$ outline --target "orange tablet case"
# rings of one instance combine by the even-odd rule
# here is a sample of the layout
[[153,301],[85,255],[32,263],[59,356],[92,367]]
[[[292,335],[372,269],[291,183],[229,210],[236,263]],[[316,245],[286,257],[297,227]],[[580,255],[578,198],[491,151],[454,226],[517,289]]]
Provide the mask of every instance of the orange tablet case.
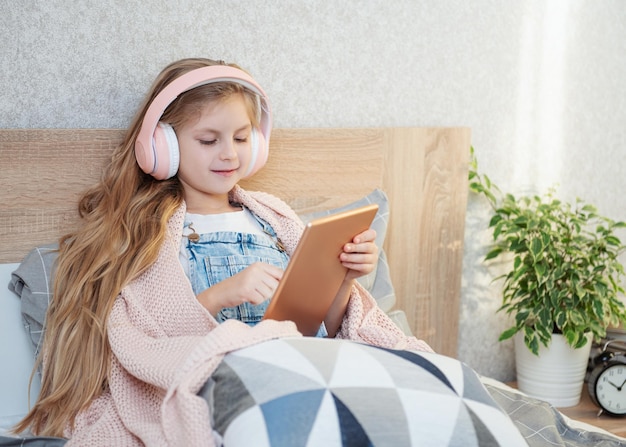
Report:
[[264,319],[290,320],[295,322],[299,331],[306,336],[314,336],[325,317],[348,271],[339,260],[342,247],[355,236],[369,228],[378,209],[376,203],[358,208],[316,219],[308,223],[264,315]]

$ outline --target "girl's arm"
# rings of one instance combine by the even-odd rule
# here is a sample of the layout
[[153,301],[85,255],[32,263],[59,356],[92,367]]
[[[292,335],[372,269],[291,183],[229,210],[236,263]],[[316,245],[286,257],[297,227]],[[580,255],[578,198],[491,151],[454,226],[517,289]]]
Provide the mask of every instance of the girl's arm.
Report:
[[378,249],[374,242],[376,237],[376,230],[369,229],[355,236],[352,242],[346,244],[340,256],[340,259],[343,265],[348,268],[347,274],[330,308],[324,321],[329,337],[334,337],[339,329],[347,307],[352,287],[356,278],[366,275],[374,271],[378,258]]

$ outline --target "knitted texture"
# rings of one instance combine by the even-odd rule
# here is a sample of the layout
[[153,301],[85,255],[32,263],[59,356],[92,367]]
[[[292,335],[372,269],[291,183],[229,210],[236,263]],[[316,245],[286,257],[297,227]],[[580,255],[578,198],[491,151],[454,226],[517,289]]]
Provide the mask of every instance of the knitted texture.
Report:
[[[234,319],[219,325],[197,300],[178,258],[186,206],[182,206],[170,219],[168,235],[157,260],[149,269],[123,289],[114,305],[108,322],[109,340],[112,349],[111,370],[108,389],[77,417],[74,429],[65,434],[71,438],[67,445],[114,446],[182,446],[214,446],[209,407],[197,393],[227,353],[248,346],[275,338],[301,336],[292,322],[263,321],[252,328]],[[432,351],[427,344],[413,337],[407,337],[376,304],[374,299],[357,283],[351,293],[347,311],[336,338],[350,339],[388,348]],[[289,254],[293,253],[304,227],[294,211],[280,199],[265,193],[246,191],[236,186],[231,195],[232,200],[243,204],[273,227]]]

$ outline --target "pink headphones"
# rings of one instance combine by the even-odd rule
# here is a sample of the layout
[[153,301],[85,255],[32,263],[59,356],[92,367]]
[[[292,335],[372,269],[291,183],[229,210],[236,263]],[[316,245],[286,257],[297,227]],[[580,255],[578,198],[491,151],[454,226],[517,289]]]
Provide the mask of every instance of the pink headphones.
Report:
[[269,142],[272,124],[272,120],[270,104],[266,94],[253,78],[243,71],[233,67],[222,65],[214,65],[193,70],[179,77],[166,86],[155,98],[147,109],[135,143],[135,155],[140,168],[146,173],[152,175],[155,179],[163,180],[174,176],[178,170],[180,157],[177,138],[173,129],[169,124],[160,122],[160,118],[165,110],[181,93],[203,85],[219,82],[232,82],[242,85],[260,96],[261,109],[260,128],[252,130],[251,137],[252,153],[250,165],[244,177],[249,177],[263,167],[268,157]]

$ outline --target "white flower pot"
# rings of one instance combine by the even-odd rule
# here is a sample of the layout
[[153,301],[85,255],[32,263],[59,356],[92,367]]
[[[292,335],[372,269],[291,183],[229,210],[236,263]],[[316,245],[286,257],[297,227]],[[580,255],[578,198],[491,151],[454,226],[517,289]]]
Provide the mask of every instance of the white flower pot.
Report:
[[577,405],[580,399],[588,363],[591,346],[591,333],[588,337],[588,341],[584,347],[575,349],[568,345],[564,336],[559,334],[553,334],[549,349],[540,344],[539,355],[535,355],[525,346],[522,333],[516,333],[515,338],[515,352],[517,375],[517,385],[519,390],[532,397],[546,401],[557,407],[568,407]]

